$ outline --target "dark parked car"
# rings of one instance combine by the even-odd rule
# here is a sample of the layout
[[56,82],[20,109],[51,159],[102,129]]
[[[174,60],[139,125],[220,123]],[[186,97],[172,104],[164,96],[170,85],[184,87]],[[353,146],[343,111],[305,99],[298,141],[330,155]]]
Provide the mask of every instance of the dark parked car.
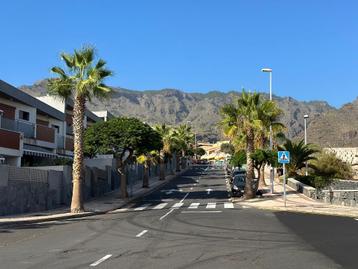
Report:
[[[231,183],[231,187],[232,195],[235,196],[241,196],[243,193],[245,188],[246,180],[246,174],[240,173],[234,176]],[[259,182],[258,179],[254,179],[253,186],[254,189],[256,189]],[[261,191],[259,191],[258,190],[257,195],[262,195]]]

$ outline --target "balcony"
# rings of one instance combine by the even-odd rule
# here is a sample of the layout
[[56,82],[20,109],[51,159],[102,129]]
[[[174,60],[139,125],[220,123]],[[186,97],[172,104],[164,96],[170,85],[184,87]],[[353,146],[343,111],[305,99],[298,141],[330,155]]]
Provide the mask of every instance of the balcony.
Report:
[[55,143],[55,129],[53,128],[48,127],[44,125],[37,124],[36,129],[36,139],[39,140],[51,143]]
[[21,135],[20,133],[7,130],[3,129],[0,129],[0,147],[5,148],[16,150],[21,150]]
[[69,151],[73,151],[74,149],[74,142],[73,138],[66,137],[65,150]]
[[9,119],[7,118],[1,118],[1,128],[17,132],[20,132],[24,134],[24,137],[29,138],[34,138],[35,136],[35,124],[23,121]]

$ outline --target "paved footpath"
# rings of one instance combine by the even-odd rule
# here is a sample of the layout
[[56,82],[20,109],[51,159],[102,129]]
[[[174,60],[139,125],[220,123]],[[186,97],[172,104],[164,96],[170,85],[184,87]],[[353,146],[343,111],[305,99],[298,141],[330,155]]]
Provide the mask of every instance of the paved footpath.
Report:
[[269,186],[263,186],[264,192],[263,197],[248,200],[244,200],[241,198],[232,198],[232,201],[243,206],[253,207],[261,209],[279,211],[295,212],[316,214],[349,217],[358,218],[358,208],[354,207],[342,206],[325,203],[309,198],[302,194],[294,190],[286,185],[286,206],[284,205],[283,192],[283,185],[279,183],[275,182],[274,185],[274,194],[271,194],[269,190]]

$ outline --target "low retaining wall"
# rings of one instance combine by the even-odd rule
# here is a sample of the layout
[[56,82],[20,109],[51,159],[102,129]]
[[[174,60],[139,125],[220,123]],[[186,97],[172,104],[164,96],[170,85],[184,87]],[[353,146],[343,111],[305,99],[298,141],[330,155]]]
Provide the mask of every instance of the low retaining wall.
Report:
[[316,199],[316,189],[310,186],[304,184],[292,178],[288,178],[287,181],[287,185],[292,188],[298,192],[299,192],[310,198],[315,199]]
[[354,207],[358,206],[358,182],[350,180],[338,180],[333,183],[330,187],[322,190],[316,190],[316,188],[306,185],[290,177],[287,181],[288,186],[310,198],[315,199],[327,203],[346,206],[350,206]]

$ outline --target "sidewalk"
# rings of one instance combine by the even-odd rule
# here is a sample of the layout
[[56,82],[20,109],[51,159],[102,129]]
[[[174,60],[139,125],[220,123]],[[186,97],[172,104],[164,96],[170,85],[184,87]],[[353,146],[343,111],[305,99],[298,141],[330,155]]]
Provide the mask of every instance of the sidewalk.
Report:
[[133,195],[127,199],[120,198],[120,190],[118,189],[106,194],[105,196],[85,202],[84,207],[86,212],[78,213],[70,213],[68,208],[63,208],[41,212],[37,212],[26,214],[0,217],[0,225],[41,222],[44,221],[52,221],[66,219],[85,217],[100,214],[104,214],[110,211],[121,208],[129,203],[138,199],[149,193],[153,192],[169,182],[187,171],[189,169],[186,169],[175,175],[167,175],[166,180],[162,181],[152,179],[152,181],[149,188],[141,188],[142,182],[138,182],[133,189]]
[[283,191],[283,185],[276,182],[274,184],[274,194],[271,195],[269,186],[265,186],[262,188],[265,192],[262,198],[257,198],[248,200],[244,200],[241,198],[232,198],[233,202],[243,206],[252,207],[267,210],[280,211],[295,212],[315,214],[349,217],[358,218],[358,207],[352,207],[333,205],[326,203],[321,202],[307,197],[302,194],[295,191],[291,188],[286,185],[286,207],[284,206]]

